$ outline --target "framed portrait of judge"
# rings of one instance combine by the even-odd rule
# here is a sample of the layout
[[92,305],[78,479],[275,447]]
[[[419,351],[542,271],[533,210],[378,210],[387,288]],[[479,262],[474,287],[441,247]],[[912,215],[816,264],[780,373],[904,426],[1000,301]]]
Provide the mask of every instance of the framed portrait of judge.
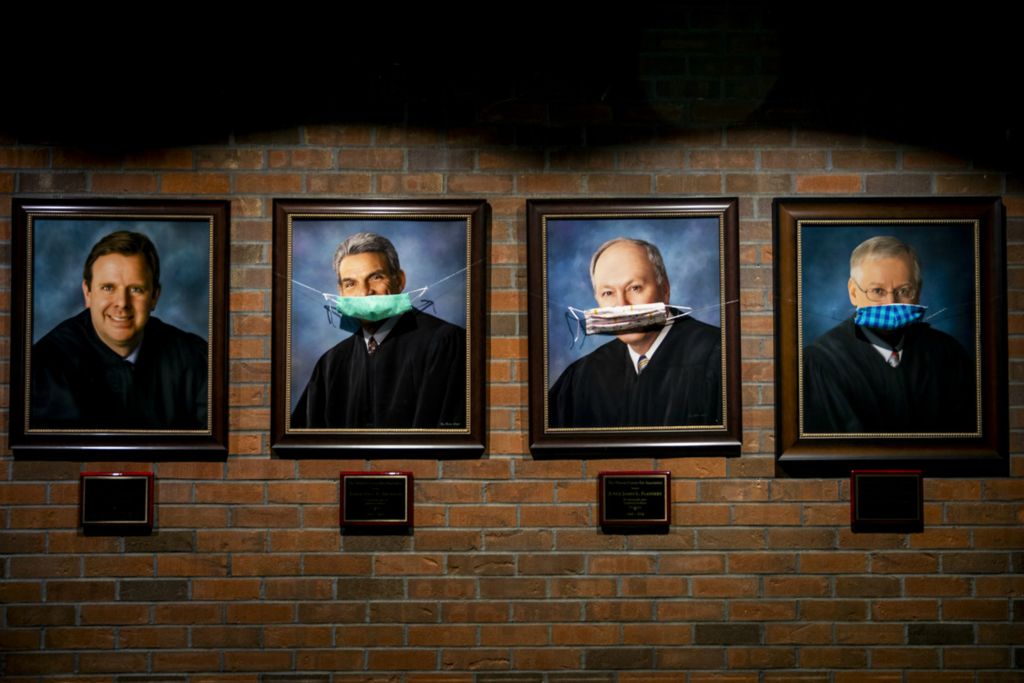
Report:
[[484,322],[485,242],[490,216],[488,203],[474,200],[372,201],[276,199],[274,205],[272,446],[278,454],[289,456],[328,456],[352,450],[379,451],[378,455],[470,457],[482,454],[484,446]]
[[774,201],[776,399],[776,462],[779,475],[848,475],[851,468],[914,466],[930,474],[1005,474],[1007,470],[1006,327],[1005,241],[1003,207],[1000,198],[778,199]]
[[145,450],[148,458],[227,455],[226,338],[229,204],[225,201],[163,201],[15,198],[13,202],[13,290],[10,440],[14,455],[92,453],[104,449]]
[[738,455],[741,443],[737,223],[737,199],[556,200],[528,201],[528,236],[530,445],[534,454],[594,456],[641,452],[682,455]]

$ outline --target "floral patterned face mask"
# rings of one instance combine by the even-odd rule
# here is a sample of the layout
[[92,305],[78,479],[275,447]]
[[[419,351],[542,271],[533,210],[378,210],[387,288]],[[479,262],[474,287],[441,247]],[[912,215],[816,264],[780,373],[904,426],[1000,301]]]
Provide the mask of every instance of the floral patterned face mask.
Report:
[[856,312],[854,323],[868,328],[886,331],[898,330],[922,319],[926,310],[925,306],[914,304],[886,304],[884,305],[859,307]]
[[693,309],[659,302],[655,303],[583,309],[568,307],[567,319],[575,320],[576,330],[573,337],[573,342],[578,341],[581,330],[584,335],[603,334],[617,334],[623,332],[661,326],[690,314]]

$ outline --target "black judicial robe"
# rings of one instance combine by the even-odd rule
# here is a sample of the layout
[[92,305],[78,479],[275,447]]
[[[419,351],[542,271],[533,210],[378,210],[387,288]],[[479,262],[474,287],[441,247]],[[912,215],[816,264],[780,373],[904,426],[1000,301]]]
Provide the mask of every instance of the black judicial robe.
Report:
[[605,344],[567,367],[549,392],[549,426],[556,428],[602,428],[652,426],[720,425],[722,421],[722,379],[720,329],[690,318],[681,318],[673,324],[643,372],[638,376],[630,358],[627,345],[617,339]]
[[31,362],[30,429],[207,429],[207,343],[198,336],[165,323],[153,316],[148,319],[135,365],[126,361],[103,343],[94,330],[88,308],[79,314],[59,324],[32,347]]
[[466,393],[465,330],[426,313],[412,311],[404,313],[371,357],[367,351],[362,332],[358,331],[326,352],[318,361],[291,417],[292,428],[464,428],[466,423]]
[[814,341],[804,352],[804,431],[810,433],[855,433],[974,432],[977,428],[975,369],[970,357],[956,339],[922,322],[906,327],[901,363],[892,368],[872,345],[861,329],[848,319]]

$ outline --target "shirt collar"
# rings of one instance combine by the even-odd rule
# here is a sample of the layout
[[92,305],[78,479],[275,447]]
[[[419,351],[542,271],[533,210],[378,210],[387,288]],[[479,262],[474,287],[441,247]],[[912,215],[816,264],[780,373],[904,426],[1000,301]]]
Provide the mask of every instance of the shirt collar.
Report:
[[368,346],[371,337],[375,339],[378,345],[382,344],[384,340],[397,323],[401,315],[395,315],[385,320],[372,334],[367,332],[366,329],[362,330],[364,343]]
[[868,328],[864,326],[859,327],[873,347],[888,364],[894,351],[896,354],[897,362],[902,362],[903,348],[906,336],[902,334],[899,340],[894,346],[890,344]]
[[634,351],[632,347],[627,344],[627,349],[635,370],[639,375],[639,368],[638,363],[641,355],[645,356],[649,362],[667,334],[673,323],[669,323],[664,325],[652,345],[644,354],[640,354]]
[[124,361],[134,365],[136,363],[141,347],[141,341],[131,353],[123,358]]

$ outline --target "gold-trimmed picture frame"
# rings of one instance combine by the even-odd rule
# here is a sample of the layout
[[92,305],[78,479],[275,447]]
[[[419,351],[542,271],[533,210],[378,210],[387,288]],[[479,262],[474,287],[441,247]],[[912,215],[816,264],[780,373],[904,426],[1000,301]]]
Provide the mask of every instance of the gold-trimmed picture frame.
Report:
[[[738,226],[737,198],[683,199],[531,200],[527,204],[530,378],[530,446],[534,455],[598,456],[643,453],[674,455],[739,455],[742,437],[740,397]],[[592,309],[652,303],[658,310],[646,328],[609,333],[587,331]]]
[[[376,456],[476,457],[483,453],[485,429],[484,297],[486,240],[490,218],[490,205],[478,200],[373,201],[274,199],[273,366],[271,442],[276,454],[295,457],[335,455],[370,449]],[[383,313],[356,313],[349,307],[383,303],[400,307]],[[392,294],[386,299],[362,300],[369,294]],[[385,316],[378,320],[361,319],[359,315]],[[378,347],[375,329],[385,333]],[[388,258],[389,245],[398,267]]]
[[[774,205],[776,396],[776,467],[778,475],[848,475],[852,468],[922,467],[926,474],[1005,474],[1007,470],[1006,301],[1004,208],[999,197],[939,198],[775,199]],[[868,317],[875,311],[893,312],[893,304],[908,304],[916,320],[879,322]]]
[[227,338],[229,202],[218,200],[147,200],[15,198],[12,204],[12,287],[13,291],[10,444],[16,456],[94,457],[104,449],[144,451],[143,459],[221,457],[227,455]]

